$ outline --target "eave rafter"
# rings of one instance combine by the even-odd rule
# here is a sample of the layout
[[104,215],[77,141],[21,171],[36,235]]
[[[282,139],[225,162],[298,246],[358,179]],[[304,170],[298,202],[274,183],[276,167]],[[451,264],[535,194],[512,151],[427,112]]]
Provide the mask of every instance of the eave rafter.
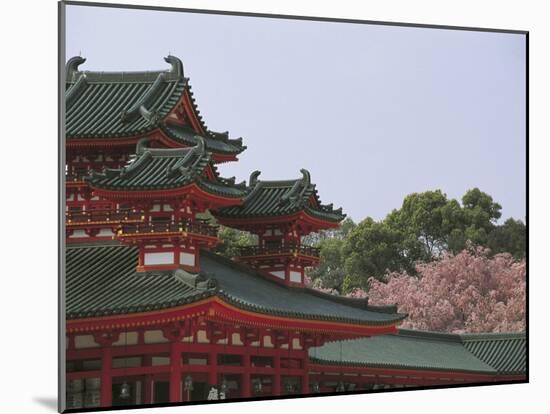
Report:
[[215,295],[208,298],[182,306],[156,311],[122,315],[117,315],[79,319],[72,319],[67,321],[67,331],[71,333],[100,331],[118,329],[128,329],[142,327],[154,327],[199,316],[244,326],[277,329],[283,326],[287,329],[352,337],[396,333],[398,321],[384,324],[359,324],[322,320],[297,319],[253,312],[241,309]]

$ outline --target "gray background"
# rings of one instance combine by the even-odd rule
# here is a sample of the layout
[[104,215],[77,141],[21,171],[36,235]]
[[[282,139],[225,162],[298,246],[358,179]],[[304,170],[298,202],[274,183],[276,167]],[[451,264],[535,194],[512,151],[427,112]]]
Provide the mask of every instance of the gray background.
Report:
[[368,215],[381,220],[391,209],[399,207],[404,196],[412,192],[441,189],[450,197],[460,198],[467,189],[477,186],[503,205],[503,217],[524,218],[526,189],[525,104],[525,39],[524,35],[257,18],[67,6],[67,57],[80,54],[88,59],[81,70],[148,70],[169,68],[162,59],[169,52],[181,58],[207,125],[212,130],[229,131],[232,137],[242,136],[248,148],[237,163],[224,164],[219,168],[224,176],[236,175],[239,180],[247,179],[252,170],[262,170],[261,180],[300,177],[299,169],[304,167],[310,170],[323,202],[341,206],[356,222]]

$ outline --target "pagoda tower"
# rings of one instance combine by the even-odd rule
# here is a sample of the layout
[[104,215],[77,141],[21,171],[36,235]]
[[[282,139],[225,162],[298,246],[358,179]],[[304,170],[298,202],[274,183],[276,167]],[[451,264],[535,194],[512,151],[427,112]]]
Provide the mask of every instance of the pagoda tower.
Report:
[[199,253],[201,248],[212,248],[221,241],[217,238],[217,229],[196,216],[210,209],[219,208],[240,204],[246,192],[245,183],[234,185],[234,179],[222,179],[212,165],[212,154],[206,150],[204,139],[197,137],[198,144],[194,148],[147,148],[148,139],[143,139],[137,144],[135,157],[125,168],[115,169],[105,169],[101,172],[93,172],[86,179],[94,195],[122,206],[128,205],[137,206],[143,215],[141,223],[124,223],[117,232],[115,239],[139,248],[138,272],[171,270],[180,269],[195,273],[199,272]]
[[132,158],[137,144],[142,138],[148,138],[150,148],[190,148],[199,145],[199,139],[210,153],[211,169],[215,169],[213,164],[237,160],[237,156],[246,148],[242,143],[242,138],[230,139],[227,132],[214,132],[209,130],[201,117],[188,78],[184,76],[183,64],[177,57],[169,56],[164,59],[170,66],[170,70],[117,72],[82,71],[78,68],[87,61],[79,56],[69,59],[66,66],[65,113],[66,153],[66,243],[109,241],[115,236],[122,225],[139,224],[144,218],[144,212],[134,205],[124,205],[94,193],[84,178],[94,171],[123,168]]
[[304,267],[317,265],[319,261],[319,249],[303,245],[301,241],[303,236],[323,229],[336,228],[345,217],[341,208],[334,210],[332,204],[326,205],[321,204],[315,185],[311,183],[310,173],[303,168],[301,179],[278,181],[261,181],[257,179],[261,172],[256,171],[251,174],[246,196],[242,204],[216,210],[211,212],[221,224],[250,232],[258,236],[258,245],[241,248],[240,254],[235,260],[256,268],[260,273],[271,279],[289,286],[304,286]]

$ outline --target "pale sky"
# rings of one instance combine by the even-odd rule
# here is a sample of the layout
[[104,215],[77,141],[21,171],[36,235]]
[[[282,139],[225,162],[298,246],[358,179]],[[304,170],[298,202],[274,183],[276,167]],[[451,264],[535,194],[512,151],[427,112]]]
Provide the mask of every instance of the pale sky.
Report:
[[237,162],[220,165],[220,172],[227,177],[235,175],[238,181],[247,180],[252,170],[262,170],[261,180],[300,178],[300,168],[308,169],[324,203],[333,203],[357,221],[369,216],[379,220],[399,205],[408,193],[440,189],[451,198],[459,198],[470,188],[479,187],[502,205],[503,219],[511,217],[525,220],[526,207],[525,65],[525,35],[512,34],[246,17],[106,8],[67,5],[66,58],[80,54],[88,60],[80,70],[149,70],[170,69],[163,59],[169,52],[183,60],[185,74],[190,80],[199,108],[208,128],[215,131],[229,131],[232,138],[242,137],[248,148]]

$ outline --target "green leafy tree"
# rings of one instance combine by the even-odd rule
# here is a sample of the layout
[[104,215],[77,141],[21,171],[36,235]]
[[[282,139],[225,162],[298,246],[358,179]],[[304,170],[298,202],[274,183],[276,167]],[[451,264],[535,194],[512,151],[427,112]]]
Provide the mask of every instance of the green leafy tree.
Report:
[[479,246],[488,246],[490,234],[495,230],[496,222],[501,216],[501,207],[499,203],[494,202],[492,197],[488,194],[479,190],[477,187],[466,192],[462,199],[462,225],[458,225],[451,229],[449,236],[448,250],[455,254],[457,254],[465,248],[468,241]]
[[356,227],[356,223],[352,219],[348,217],[341,222],[338,228],[334,229],[322,230],[318,232],[309,234],[303,237],[302,238],[302,244],[316,247],[320,247],[322,241],[328,239],[341,239],[345,238],[350,231],[355,227]]
[[343,250],[344,240],[347,236],[357,225],[349,216],[340,225],[338,229],[327,230],[309,235],[303,238],[302,242],[305,244],[315,246],[320,249],[320,262],[318,266],[306,269],[306,275],[311,278],[315,286],[322,286],[329,289],[334,289],[341,293],[345,273],[344,264],[344,255]]
[[501,225],[495,226],[495,227],[488,236],[488,241],[487,245],[493,254],[502,253],[506,252],[512,254],[515,259],[523,259],[526,254],[526,225],[520,220],[516,220],[509,218]]
[[368,286],[367,282],[370,277],[381,279],[387,271],[415,270],[410,268],[410,260],[404,255],[403,242],[403,233],[384,222],[377,222],[368,217],[350,232],[345,240],[343,248],[345,275],[342,291],[347,292],[359,287],[364,288]]
[[249,246],[257,244],[257,236],[247,232],[220,225],[218,232],[218,237],[224,242],[216,247],[216,252],[226,257],[230,258],[239,255],[239,247]]
[[312,268],[308,271],[308,276],[317,284],[326,288],[335,289],[339,292],[341,292],[345,274],[344,265],[344,260],[343,250],[344,240],[340,238],[322,239],[318,245],[320,249],[320,261],[319,266]]
[[405,255],[412,261],[428,261],[447,250],[449,236],[453,229],[463,227],[463,216],[459,203],[455,200],[448,200],[446,195],[439,190],[420,193],[413,193],[405,197],[401,208],[390,213],[385,221],[393,229],[404,232],[403,248]]

